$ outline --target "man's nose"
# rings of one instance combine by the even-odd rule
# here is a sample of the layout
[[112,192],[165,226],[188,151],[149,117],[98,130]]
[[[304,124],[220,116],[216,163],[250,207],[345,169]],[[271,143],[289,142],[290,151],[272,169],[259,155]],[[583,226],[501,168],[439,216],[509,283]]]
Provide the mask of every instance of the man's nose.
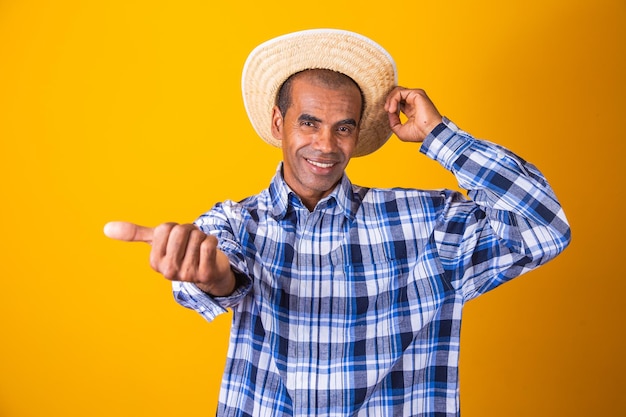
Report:
[[335,139],[333,133],[330,129],[322,129],[316,137],[313,145],[315,149],[321,152],[328,153],[332,152],[336,146]]

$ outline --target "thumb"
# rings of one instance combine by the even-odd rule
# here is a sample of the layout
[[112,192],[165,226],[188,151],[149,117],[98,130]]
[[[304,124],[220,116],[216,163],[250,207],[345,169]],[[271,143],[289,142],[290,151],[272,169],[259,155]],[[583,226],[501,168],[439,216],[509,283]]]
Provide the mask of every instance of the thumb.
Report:
[[116,221],[107,223],[104,227],[104,234],[110,238],[124,241],[135,242],[141,242],[150,243],[152,242],[154,229],[153,228],[141,226],[133,223]]

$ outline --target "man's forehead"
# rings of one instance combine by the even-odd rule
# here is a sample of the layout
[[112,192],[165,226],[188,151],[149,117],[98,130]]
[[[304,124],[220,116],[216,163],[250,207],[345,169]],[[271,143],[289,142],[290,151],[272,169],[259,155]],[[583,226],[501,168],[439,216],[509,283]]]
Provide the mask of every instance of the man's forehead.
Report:
[[[350,101],[356,101],[360,107],[362,103],[362,96],[361,92],[356,85],[349,82],[333,83],[315,76],[294,78],[291,83],[290,94],[292,101],[296,101],[305,97],[311,99],[320,96],[329,96],[333,95],[335,100],[339,97],[345,97]],[[334,104],[332,103],[324,103],[327,104]]]
[[309,82],[304,80],[293,82],[291,93],[291,107],[295,112],[294,116],[305,117],[329,118],[331,114],[336,117],[331,118],[355,118],[357,121],[361,113],[362,99],[358,90],[345,85],[338,88],[332,88],[325,85],[314,82]]

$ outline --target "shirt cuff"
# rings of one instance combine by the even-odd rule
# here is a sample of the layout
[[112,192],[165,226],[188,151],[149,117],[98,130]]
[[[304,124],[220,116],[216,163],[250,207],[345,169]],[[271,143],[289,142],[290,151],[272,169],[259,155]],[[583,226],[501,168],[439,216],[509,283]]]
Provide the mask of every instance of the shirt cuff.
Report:
[[452,170],[453,164],[457,159],[471,144],[475,140],[472,136],[458,128],[454,123],[445,117],[443,117],[443,121],[429,134],[423,142],[420,148],[420,152],[437,161],[448,170]]
[[195,310],[208,321],[211,321],[219,315],[227,312],[226,308],[202,291],[196,286],[193,283],[173,281],[172,286],[175,298],[178,303],[185,307]]

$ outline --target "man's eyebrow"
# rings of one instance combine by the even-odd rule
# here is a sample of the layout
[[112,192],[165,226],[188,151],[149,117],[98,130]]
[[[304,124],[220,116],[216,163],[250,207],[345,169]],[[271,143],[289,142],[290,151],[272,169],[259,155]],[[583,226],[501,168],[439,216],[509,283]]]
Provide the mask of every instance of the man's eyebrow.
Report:
[[336,123],[336,125],[350,125],[357,126],[357,124],[355,120],[353,119],[345,119]]
[[321,119],[318,118],[314,116],[307,114],[302,114],[298,117],[298,121],[302,121],[317,122],[321,122]]
[[[303,114],[298,117],[298,121],[304,121],[320,123],[322,120],[314,116],[304,113],[306,114]],[[338,126],[343,125],[351,125],[356,127],[357,126],[357,122],[353,119],[351,118],[347,118],[349,119],[344,119],[339,121],[334,124]]]

